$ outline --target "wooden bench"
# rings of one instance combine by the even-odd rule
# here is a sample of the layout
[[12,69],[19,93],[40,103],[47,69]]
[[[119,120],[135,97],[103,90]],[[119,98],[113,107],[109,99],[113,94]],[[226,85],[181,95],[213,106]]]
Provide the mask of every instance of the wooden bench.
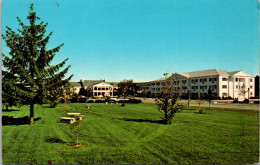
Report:
[[86,115],[80,115],[78,118],[78,120],[83,120],[83,117]]
[[67,122],[65,123],[70,122],[68,123],[72,124],[76,122],[76,119],[72,117],[60,117],[60,121],[63,122]]
[[67,115],[77,117],[75,116],[80,116],[81,113],[67,113]]

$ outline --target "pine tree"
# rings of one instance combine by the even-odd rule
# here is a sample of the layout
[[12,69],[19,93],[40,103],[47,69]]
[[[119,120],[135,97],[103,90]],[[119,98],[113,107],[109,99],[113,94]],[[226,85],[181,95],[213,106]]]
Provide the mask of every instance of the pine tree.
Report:
[[5,105],[7,111],[8,109],[8,107],[17,106],[21,105],[19,101],[19,93],[21,93],[17,91],[18,89],[15,84],[15,77],[11,74],[5,71],[3,71],[2,74],[2,101],[3,105]]
[[17,89],[17,95],[19,95],[19,101],[30,106],[30,124],[33,124],[34,120],[34,104],[42,104],[48,101],[48,93],[51,93],[53,89],[56,89],[66,85],[73,75],[72,75],[65,79],[64,78],[70,67],[70,65],[66,67],[62,71],[58,71],[65,66],[65,64],[68,60],[68,58],[56,65],[52,65],[50,64],[53,59],[55,55],[60,49],[64,45],[62,44],[52,49],[48,50],[46,48],[48,42],[52,33],[52,32],[45,36],[47,24],[42,21],[37,25],[36,20],[41,20],[36,14],[34,10],[33,4],[30,4],[30,10],[29,14],[27,17],[30,23],[29,25],[24,24],[18,16],[17,19],[21,27],[17,33],[7,26],[6,29],[5,34],[3,34],[3,38],[10,49],[9,55],[3,55],[3,64],[4,68],[8,73],[13,75],[12,80],[16,82],[14,84]]

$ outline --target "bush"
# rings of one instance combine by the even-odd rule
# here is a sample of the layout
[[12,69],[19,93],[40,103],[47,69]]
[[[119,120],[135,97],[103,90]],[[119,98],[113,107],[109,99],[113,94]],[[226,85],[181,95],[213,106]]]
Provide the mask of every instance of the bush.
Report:
[[245,103],[249,103],[249,99],[246,99],[242,102]]
[[232,102],[234,103],[238,103],[238,99],[236,99]]
[[87,100],[87,103],[94,103],[94,100]]
[[133,103],[137,104],[138,103],[142,103],[142,100],[140,99],[132,98],[127,101],[129,103]]
[[254,101],[254,104],[259,104],[259,101]]
[[104,103],[106,101],[104,100],[96,100],[95,103]]
[[82,103],[86,103],[87,99],[88,98],[79,98],[79,101],[77,102]]

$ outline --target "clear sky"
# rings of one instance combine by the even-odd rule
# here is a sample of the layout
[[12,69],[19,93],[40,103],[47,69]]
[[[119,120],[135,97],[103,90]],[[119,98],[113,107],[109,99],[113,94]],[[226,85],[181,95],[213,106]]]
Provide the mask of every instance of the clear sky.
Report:
[[[29,4],[33,2],[38,15],[43,21],[48,22],[47,31],[53,33],[48,47],[52,48],[62,43],[66,44],[56,56],[54,63],[60,62],[66,57],[70,58],[67,64],[71,64],[71,68],[68,74],[74,74],[73,81],[79,81],[80,78],[89,79],[98,79],[105,78],[109,81],[121,81],[124,79],[132,79],[135,81],[149,81],[163,77],[163,73],[186,72],[216,68],[230,71],[243,70],[253,76],[259,74],[259,12],[257,0],[55,0],[3,0],[2,11],[2,27],[8,26],[15,30],[19,27],[16,17],[19,16],[24,22],[28,23],[26,19],[29,9]],[[4,54],[8,52],[4,42],[2,42]]]

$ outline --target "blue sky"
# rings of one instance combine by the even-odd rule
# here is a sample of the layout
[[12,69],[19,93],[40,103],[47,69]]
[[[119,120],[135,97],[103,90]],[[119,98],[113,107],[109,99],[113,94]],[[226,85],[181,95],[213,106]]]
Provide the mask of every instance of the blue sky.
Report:
[[[259,74],[259,13],[257,0],[136,0],[36,0],[4,0],[2,7],[2,27],[8,26],[15,30],[19,27],[16,17],[18,16],[26,23],[28,23],[26,19],[29,9],[29,4],[33,2],[38,15],[44,22],[48,22],[47,31],[53,33],[48,47],[51,48],[63,43],[65,44],[55,58],[54,63],[60,62],[66,57],[70,58],[67,64],[71,64],[71,68],[68,74],[74,74],[73,81],[77,81],[81,78],[88,79],[98,79],[105,78],[109,81],[121,81],[124,79],[132,79],[135,81],[148,81],[163,77],[163,73],[186,72],[216,68],[230,71],[243,70],[253,76]],[[8,52],[4,42],[2,42],[4,54]]]

